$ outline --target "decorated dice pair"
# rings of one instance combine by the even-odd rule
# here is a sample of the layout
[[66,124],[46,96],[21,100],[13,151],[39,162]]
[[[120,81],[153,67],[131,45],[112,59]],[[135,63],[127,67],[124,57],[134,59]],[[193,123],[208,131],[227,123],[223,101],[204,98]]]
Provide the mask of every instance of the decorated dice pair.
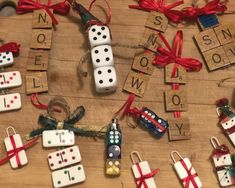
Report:
[[117,86],[117,80],[116,71],[114,67],[114,61],[112,49],[111,44],[111,36],[110,31],[108,27],[103,25],[99,26],[100,25],[94,25],[90,27],[89,32],[88,31],[89,37],[90,45],[92,49],[91,51],[91,55],[94,71],[94,78],[95,82],[96,90],[99,93],[103,93],[115,91]]

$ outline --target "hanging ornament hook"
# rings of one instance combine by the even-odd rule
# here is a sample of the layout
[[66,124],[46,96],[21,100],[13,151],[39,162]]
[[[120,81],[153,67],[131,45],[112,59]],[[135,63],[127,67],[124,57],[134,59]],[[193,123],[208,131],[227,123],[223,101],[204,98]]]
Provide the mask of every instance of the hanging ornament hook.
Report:
[[212,145],[215,149],[219,147],[220,146],[222,145],[220,144],[219,140],[215,137],[214,136],[210,138],[210,141]]

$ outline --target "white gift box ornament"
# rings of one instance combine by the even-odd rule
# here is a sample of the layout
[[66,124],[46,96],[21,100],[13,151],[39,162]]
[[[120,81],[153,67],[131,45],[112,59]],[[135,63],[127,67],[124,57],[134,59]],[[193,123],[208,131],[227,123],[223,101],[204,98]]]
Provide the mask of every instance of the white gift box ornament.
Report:
[[[185,188],[201,188],[202,186],[202,184],[198,176],[198,175],[192,165],[189,159],[187,158],[182,158],[178,151],[172,151],[171,153],[171,157],[174,162],[174,168],[176,171],[182,183]],[[177,163],[174,157],[174,156],[176,153],[180,159]]]
[[[142,161],[142,160],[138,152],[137,151],[133,151],[131,154],[131,160],[133,164],[132,168],[133,174],[136,180],[137,186],[137,188],[157,188],[154,180],[153,176],[158,173],[159,169],[154,169],[156,170],[151,171],[150,167],[147,161]],[[134,159],[134,155],[138,157],[139,162],[135,162]]]

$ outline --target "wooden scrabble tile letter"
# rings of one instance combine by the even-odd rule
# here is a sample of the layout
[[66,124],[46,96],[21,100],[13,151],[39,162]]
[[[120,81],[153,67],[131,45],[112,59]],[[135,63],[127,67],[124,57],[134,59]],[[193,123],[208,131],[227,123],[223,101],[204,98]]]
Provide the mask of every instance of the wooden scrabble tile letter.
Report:
[[145,51],[145,52],[136,53],[133,61],[132,68],[132,69],[151,75],[153,73],[154,69],[154,67],[152,63],[155,57],[155,54],[149,51]]
[[209,70],[212,71],[218,69],[222,67],[224,67],[230,64],[230,62],[227,56],[226,55],[224,50],[222,46],[219,47],[214,49],[213,49],[203,53],[203,55]]
[[176,73],[174,77],[170,77],[172,76],[173,69],[175,65],[172,63],[165,66],[165,82],[168,83],[176,83],[183,84],[187,83],[187,80],[186,71],[182,66],[178,66]]
[[190,126],[189,121],[187,118],[177,118],[173,119],[169,119],[168,121],[169,125],[168,131],[169,139],[171,141],[186,140],[191,138]]
[[194,37],[202,53],[203,52],[204,52],[216,47],[220,46],[219,40],[218,39],[213,29],[209,29],[204,31],[203,31],[198,34],[197,33]]
[[51,48],[52,34],[52,29],[33,29],[32,32],[31,44],[30,46],[31,48],[40,49],[49,49]]
[[139,74],[135,72],[131,71],[132,72],[129,72],[128,76],[123,89],[128,92],[136,94],[138,96],[143,97],[148,84],[149,78],[149,77],[143,74]]
[[157,52],[158,45],[159,46],[160,46],[162,42],[159,37],[157,31],[151,29],[145,28],[145,31],[140,43],[148,49],[152,51]]
[[33,13],[33,17],[32,28],[52,28],[52,21],[50,17],[46,11],[42,9],[43,10],[35,10]]
[[187,101],[187,97],[186,92],[182,89],[178,90],[173,90],[165,91],[165,103],[166,111],[172,112],[173,111],[187,111],[188,107]]
[[223,46],[224,49],[227,56],[230,61],[231,64],[234,64],[235,62],[235,42],[234,42],[227,44]]
[[49,51],[45,50],[30,50],[29,53],[29,55],[27,63],[27,70],[37,71],[41,71],[45,70],[44,71],[48,69],[49,53]]
[[222,45],[232,42],[234,42],[235,40],[235,29],[233,25],[221,25],[219,26],[214,28],[214,29],[219,40],[221,44]]
[[157,30],[161,32],[165,32],[165,31],[167,28],[168,22],[168,18],[163,14],[159,12],[153,11],[154,12],[150,12],[147,20],[145,26],[150,28],[153,29]]
[[47,74],[46,72],[40,72],[38,73],[33,73],[29,75],[26,75],[26,93],[29,94],[35,93],[46,92],[48,91]]

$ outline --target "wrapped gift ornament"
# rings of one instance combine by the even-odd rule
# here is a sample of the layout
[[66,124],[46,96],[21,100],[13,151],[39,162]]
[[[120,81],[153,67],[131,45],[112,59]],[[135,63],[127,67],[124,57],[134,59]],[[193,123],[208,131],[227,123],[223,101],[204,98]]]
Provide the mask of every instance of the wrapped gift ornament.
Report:
[[226,135],[227,135],[231,142],[232,142],[233,146],[235,146],[235,113],[234,113],[229,105],[228,99],[221,99],[217,101],[217,114],[219,118],[219,122]]
[[[171,157],[174,162],[174,168],[176,171],[180,180],[185,188],[201,188],[202,186],[201,180],[199,179],[198,175],[192,165],[189,159],[187,158],[182,158],[178,151],[172,151],[171,153]],[[180,159],[177,163],[174,157],[174,156],[176,153]]]
[[[132,168],[133,174],[136,180],[137,188],[157,188],[157,187],[154,180],[153,176],[159,172],[159,169],[151,170],[148,162],[146,161],[142,161],[142,160],[138,152],[137,151],[133,151],[131,154],[131,160],[133,164]],[[137,162],[134,161],[134,156],[136,156],[137,157],[139,161]]]
[[227,146],[225,145],[221,145],[217,138],[215,137],[211,137],[210,141],[214,149],[211,156],[213,161],[216,172],[218,177],[219,183],[221,187],[225,187],[233,185],[235,185],[235,177],[233,173],[233,166],[231,157],[230,152]]

